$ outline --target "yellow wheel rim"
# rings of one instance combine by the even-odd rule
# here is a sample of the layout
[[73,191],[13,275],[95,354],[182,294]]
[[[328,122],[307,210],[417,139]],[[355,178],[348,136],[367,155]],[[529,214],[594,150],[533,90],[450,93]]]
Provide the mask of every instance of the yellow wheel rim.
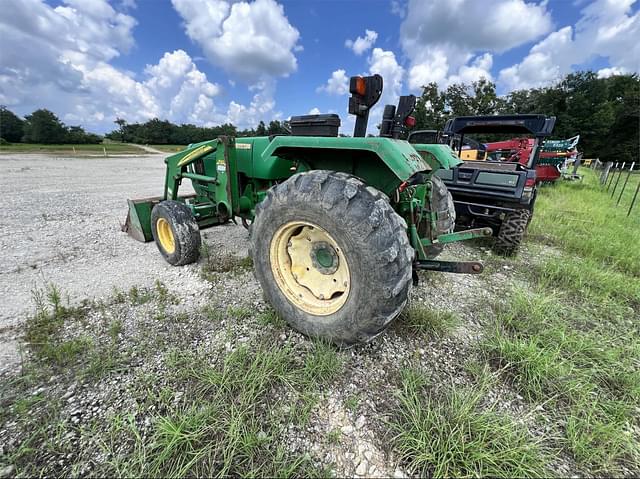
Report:
[[156,229],[159,241],[162,247],[166,253],[170,254],[174,253],[175,249],[175,242],[173,233],[169,223],[166,219],[162,218],[158,218],[156,225]]
[[280,289],[291,303],[309,314],[324,316],[335,313],[346,303],[350,289],[350,274],[348,264],[341,247],[327,231],[312,223],[304,221],[293,221],[282,226],[275,232],[270,245],[270,264],[275,279]]

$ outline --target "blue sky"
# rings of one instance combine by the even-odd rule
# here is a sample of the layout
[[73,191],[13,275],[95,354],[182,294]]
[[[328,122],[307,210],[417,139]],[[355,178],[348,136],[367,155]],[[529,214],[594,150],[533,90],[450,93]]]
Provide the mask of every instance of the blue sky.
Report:
[[640,16],[636,0],[553,0],[542,2],[519,0],[344,0],[262,0],[234,2],[223,0],[0,0],[0,39],[0,102],[23,116],[40,107],[50,108],[67,124],[81,124],[91,131],[109,132],[117,115],[133,123],[156,116],[174,121],[210,125],[230,121],[241,127],[254,126],[260,120],[285,119],[292,115],[313,112],[335,112],[341,115],[346,132],[354,125],[346,114],[346,79],[353,74],[381,73],[386,80],[383,102],[396,102],[398,94],[419,93],[421,85],[434,80],[442,87],[458,81],[470,82],[485,76],[495,82],[501,95],[514,89],[548,85],[575,69],[593,69],[603,76],[639,71]]

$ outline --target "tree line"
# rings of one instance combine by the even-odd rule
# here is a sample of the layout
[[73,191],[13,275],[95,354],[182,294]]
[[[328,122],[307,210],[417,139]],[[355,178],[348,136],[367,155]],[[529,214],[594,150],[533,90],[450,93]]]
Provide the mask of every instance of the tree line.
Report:
[[470,84],[454,84],[441,91],[436,83],[425,85],[416,106],[416,129],[430,129],[441,130],[448,119],[457,116],[538,113],[556,117],[553,138],[568,138],[580,133],[579,151],[583,151],[585,157],[598,157],[605,160],[632,162],[639,160],[640,118],[640,78],[637,74],[619,75],[599,79],[593,71],[571,73],[553,86],[514,91],[503,97],[497,96],[495,84],[483,78]]
[[62,144],[94,144],[101,143],[103,139],[100,135],[86,132],[81,126],[67,126],[51,111],[44,109],[37,110],[22,119],[4,106],[0,106],[0,143],[17,143]]
[[168,121],[155,118],[143,123],[127,123],[123,118],[117,118],[115,122],[119,128],[105,135],[105,137],[112,140],[132,143],[185,145],[210,140],[222,135],[238,137],[255,136],[265,136],[279,134],[287,134],[289,130],[287,121],[281,122],[275,119],[267,125],[261,120],[256,128],[240,130],[232,124],[228,123],[218,126],[202,127],[191,124],[185,124],[177,125]]
[[[497,95],[495,84],[483,78],[470,84],[458,83],[441,90],[435,82],[425,85],[415,107],[416,129],[442,129],[447,119],[457,116],[521,113],[538,113],[557,117],[553,138],[565,138],[581,134],[579,147],[586,157],[599,157],[604,160],[625,161],[638,161],[640,114],[640,78],[638,74],[618,75],[600,79],[593,71],[571,73],[555,85],[514,91],[503,97]],[[208,127],[185,124],[178,125],[168,121],[155,118],[143,123],[129,123],[124,119],[118,118],[114,121],[118,127],[104,136],[109,140],[148,144],[170,144],[183,145],[209,140],[222,135],[237,136],[262,136],[289,133],[288,121],[272,120],[268,125],[261,121],[256,128],[240,130],[232,123]],[[99,143],[103,137],[85,131],[79,126],[66,126],[51,111],[40,109],[22,119],[4,107],[0,107],[0,141],[40,143]]]

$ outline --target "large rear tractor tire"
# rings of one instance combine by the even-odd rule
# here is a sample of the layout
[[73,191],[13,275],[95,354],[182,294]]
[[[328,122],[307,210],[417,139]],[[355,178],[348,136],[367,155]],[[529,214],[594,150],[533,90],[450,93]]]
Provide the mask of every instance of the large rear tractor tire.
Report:
[[[433,188],[431,196],[432,204],[437,216],[435,237],[444,234],[451,233],[454,231],[456,216],[455,205],[451,194],[448,190],[442,179],[436,176],[432,176],[431,180]],[[428,258],[432,259],[438,256],[444,248],[444,245],[439,243],[429,245],[424,248],[426,254]],[[430,221],[424,220],[419,224],[418,229],[419,235],[423,238],[428,238],[432,237]]]
[[154,240],[160,252],[167,262],[175,266],[186,265],[198,260],[201,243],[200,232],[196,221],[190,209],[183,203],[177,201],[167,200],[158,204],[153,208],[151,216],[151,227]]
[[266,297],[278,314],[294,328],[307,336],[321,338],[339,345],[367,342],[383,331],[405,306],[412,283],[412,264],[414,252],[408,241],[405,222],[393,209],[384,195],[353,176],[344,173],[316,170],[297,174],[270,190],[265,198],[256,208],[256,216],[250,231],[250,242],[255,274],[263,289]]
[[494,244],[494,251],[505,256],[512,256],[517,253],[525,233],[531,217],[531,212],[528,210],[517,210],[506,214],[500,226],[499,231]]

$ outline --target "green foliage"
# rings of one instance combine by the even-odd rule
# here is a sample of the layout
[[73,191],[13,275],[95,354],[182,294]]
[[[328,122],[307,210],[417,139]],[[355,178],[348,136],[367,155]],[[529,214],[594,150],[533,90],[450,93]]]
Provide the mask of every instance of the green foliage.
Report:
[[210,127],[201,127],[191,124],[176,125],[166,120],[155,118],[143,123],[136,123],[128,124],[123,118],[117,118],[114,123],[118,125],[117,129],[105,135],[109,140],[158,145],[185,145],[209,140],[222,135],[233,136],[263,136],[288,133],[287,123],[274,120],[269,123],[268,127],[261,121],[256,130],[252,129],[240,131],[232,124],[226,124]]
[[47,144],[62,143],[66,137],[66,133],[64,125],[55,114],[48,110],[44,109],[40,109],[33,112],[32,114],[25,117],[24,132],[24,141],[30,143],[38,143]]
[[423,93],[417,101],[415,113],[416,122],[416,129],[434,129],[441,130],[449,117],[492,114],[504,109],[504,100],[497,96],[495,84],[483,78],[470,85],[461,83],[449,85],[445,91],[440,91],[437,84],[433,82],[423,86]]
[[102,138],[98,135],[85,132],[81,126],[67,126],[51,111],[44,109],[40,109],[25,117],[24,121],[20,119],[10,111],[3,107],[0,110],[0,136],[11,142],[35,143],[48,145],[53,144],[96,144],[102,142]]
[[4,106],[0,106],[0,138],[8,142],[20,142],[23,136],[24,121]]

